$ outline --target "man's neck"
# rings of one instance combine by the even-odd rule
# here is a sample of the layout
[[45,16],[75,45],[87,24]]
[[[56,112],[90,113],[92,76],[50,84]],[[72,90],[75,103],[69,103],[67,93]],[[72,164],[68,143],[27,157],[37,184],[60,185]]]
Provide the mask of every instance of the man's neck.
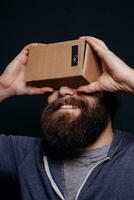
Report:
[[111,122],[110,120],[107,126],[104,130],[99,138],[92,144],[87,148],[89,149],[94,149],[105,146],[111,144],[111,143],[113,139],[113,131]]

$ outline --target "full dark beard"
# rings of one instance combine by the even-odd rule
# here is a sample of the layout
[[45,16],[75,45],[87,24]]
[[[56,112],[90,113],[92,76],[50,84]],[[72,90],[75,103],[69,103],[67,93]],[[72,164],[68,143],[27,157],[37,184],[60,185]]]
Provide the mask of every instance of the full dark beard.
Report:
[[[41,118],[42,126],[42,130],[44,141],[46,154],[56,159],[68,159],[79,156],[85,148],[96,141],[100,136],[102,132],[108,124],[110,115],[109,110],[103,101],[103,97],[96,105],[90,105],[86,99],[80,98],[68,97],[70,98],[65,98],[59,99],[55,102],[47,106],[44,110],[42,114],[42,120]],[[60,112],[59,109],[63,104],[70,104],[80,109],[80,113],[77,117],[68,112]]]

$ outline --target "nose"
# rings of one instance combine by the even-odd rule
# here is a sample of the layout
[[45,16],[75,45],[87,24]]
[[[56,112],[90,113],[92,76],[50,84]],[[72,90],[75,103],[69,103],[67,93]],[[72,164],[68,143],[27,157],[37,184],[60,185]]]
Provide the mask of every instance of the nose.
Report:
[[64,86],[60,87],[60,89],[56,91],[55,91],[51,94],[48,96],[48,103],[51,103],[55,101],[58,97],[64,97],[68,95],[71,96],[75,95],[77,93],[76,89],[73,89],[65,86],[63,87]]
[[64,96],[68,95],[72,96],[76,94],[76,89],[70,88],[71,87],[62,86],[61,88],[60,86],[59,93],[60,95],[64,97]]

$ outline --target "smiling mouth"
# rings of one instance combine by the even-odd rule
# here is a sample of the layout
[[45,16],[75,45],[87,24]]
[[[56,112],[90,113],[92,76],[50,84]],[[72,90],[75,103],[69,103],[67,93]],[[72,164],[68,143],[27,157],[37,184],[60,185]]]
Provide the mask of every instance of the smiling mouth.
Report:
[[62,109],[78,109],[78,107],[73,105],[65,104],[67,105],[63,105],[59,108]]

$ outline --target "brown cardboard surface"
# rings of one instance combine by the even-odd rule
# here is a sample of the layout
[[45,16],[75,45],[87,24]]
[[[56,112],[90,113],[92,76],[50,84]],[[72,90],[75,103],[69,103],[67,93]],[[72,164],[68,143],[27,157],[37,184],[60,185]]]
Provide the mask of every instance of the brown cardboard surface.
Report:
[[93,53],[93,51],[88,44],[89,43],[86,43],[85,58],[84,57],[83,69],[82,74],[83,76],[89,83],[97,81],[97,80],[101,74],[102,72],[101,62],[95,53],[94,51]]
[[[96,56],[91,49],[84,39],[78,39],[80,40],[75,40],[57,43],[47,44],[39,44],[38,46],[30,48],[27,65],[26,68],[26,81],[28,85],[31,85],[39,87],[45,86],[49,86],[57,89],[61,86],[68,86],[74,88],[78,87],[78,86],[87,84],[94,81],[99,77],[101,73],[101,69],[100,64]],[[73,56],[77,56],[78,61],[77,65],[72,66],[72,47],[75,47],[73,46],[78,46],[78,55]],[[73,57],[74,60],[76,57]]]

